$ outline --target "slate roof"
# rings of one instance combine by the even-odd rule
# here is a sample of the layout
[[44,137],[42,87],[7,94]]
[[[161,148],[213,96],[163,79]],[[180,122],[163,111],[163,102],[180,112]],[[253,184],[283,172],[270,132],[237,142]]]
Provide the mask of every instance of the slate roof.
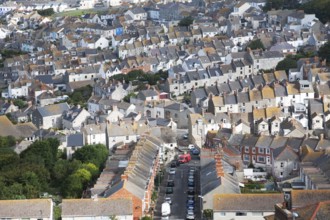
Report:
[[31,199],[27,200],[0,200],[0,218],[19,219],[23,218],[22,217],[26,218],[37,219],[44,218],[46,219],[51,218],[52,210],[53,208],[51,199]]
[[298,160],[299,156],[287,145],[286,146],[280,147],[273,150],[273,156],[274,160],[281,161],[294,161]]
[[54,115],[60,115],[65,111],[69,110],[70,108],[68,104],[66,103],[58,103],[60,104],[55,104],[49,105],[42,107],[40,107],[36,109],[40,113],[42,117],[46,117]]
[[206,195],[217,187],[221,185],[221,180],[222,179],[218,178],[216,170],[216,164],[214,160],[212,160],[208,163],[206,164],[201,167],[200,175],[202,176],[200,177],[201,183],[201,193],[202,195]]
[[53,80],[51,75],[39,75],[35,77],[35,79],[40,81],[41,82],[45,84],[53,84]]
[[68,135],[67,140],[67,146],[72,147],[80,147],[84,145],[84,138],[82,133],[75,133],[77,134],[72,134]]

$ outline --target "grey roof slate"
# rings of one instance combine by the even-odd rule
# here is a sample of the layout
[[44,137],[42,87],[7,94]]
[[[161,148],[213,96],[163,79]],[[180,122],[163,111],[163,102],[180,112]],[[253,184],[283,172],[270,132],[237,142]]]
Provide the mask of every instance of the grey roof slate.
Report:
[[84,138],[82,133],[77,133],[75,134],[70,134],[67,138],[67,145],[70,147],[79,147],[84,145]]
[[41,115],[42,117],[46,117],[54,115],[60,115],[64,113],[62,112],[69,110],[70,107],[69,106],[67,103],[58,103],[60,104],[55,104],[49,105],[42,107],[37,108],[37,110]]

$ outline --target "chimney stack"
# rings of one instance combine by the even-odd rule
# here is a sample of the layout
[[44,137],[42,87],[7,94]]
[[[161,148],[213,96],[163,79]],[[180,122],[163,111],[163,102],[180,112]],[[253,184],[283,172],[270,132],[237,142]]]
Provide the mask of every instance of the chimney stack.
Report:
[[224,177],[224,174],[222,162],[222,155],[218,153],[217,152],[214,156],[215,161],[216,165],[216,170],[218,178],[219,177]]

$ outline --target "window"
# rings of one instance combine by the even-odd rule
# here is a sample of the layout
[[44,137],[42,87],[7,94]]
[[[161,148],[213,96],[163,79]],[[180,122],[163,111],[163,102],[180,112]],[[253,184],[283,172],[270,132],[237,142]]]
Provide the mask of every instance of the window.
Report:
[[254,153],[255,155],[256,151],[255,147],[254,146],[252,149],[252,153]]
[[126,136],[126,140],[129,140],[129,136]]
[[265,157],[263,156],[258,156],[257,158],[257,162],[261,162],[264,163],[265,161]]
[[95,139],[95,135],[93,135],[93,139]]
[[220,212],[219,215],[222,216],[226,216],[226,213],[224,212]]
[[264,154],[264,148],[258,148],[258,152],[261,154]]
[[266,154],[270,154],[270,149],[267,148],[266,150]]
[[249,153],[249,147],[247,146],[245,146],[245,153]]
[[319,123],[321,121],[317,120],[316,119],[316,123]]
[[306,97],[308,97],[308,93],[306,93]]
[[266,159],[267,159],[267,164],[270,164],[270,157],[268,155]]
[[275,123],[275,127],[278,127],[278,123]]
[[280,172],[280,176],[282,177],[283,176],[283,172]]
[[236,216],[247,216],[247,213],[245,212],[236,212]]
[[243,157],[243,160],[246,161],[250,161],[250,156],[245,154]]
[[284,167],[284,163],[282,162],[281,161],[280,167],[283,168]]

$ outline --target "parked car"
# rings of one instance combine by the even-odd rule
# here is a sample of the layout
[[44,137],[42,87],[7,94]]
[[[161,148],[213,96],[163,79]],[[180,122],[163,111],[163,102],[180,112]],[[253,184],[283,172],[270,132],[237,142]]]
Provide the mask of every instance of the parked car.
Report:
[[169,174],[174,175],[175,175],[176,171],[176,169],[174,168],[170,168],[169,173]]
[[195,184],[193,183],[195,182],[189,181],[188,182],[188,187],[194,187]]
[[194,155],[199,155],[200,154],[200,150],[196,148],[195,148],[191,150],[191,153]]
[[194,188],[192,187],[188,187],[188,192],[187,190],[188,194],[189,195],[194,195],[195,193]]
[[195,219],[195,216],[193,211],[188,211],[186,217],[186,219],[192,220]]
[[189,150],[191,150],[195,149],[195,145],[191,144],[189,144],[188,147]]
[[167,187],[166,190],[166,194],[173,194],[173,187]]
[[174,187],[175,185],[173,180],[169,180],[167,183],[167,186],[170,187]]
[[187,206],[194,206],[195,203],[194,200],[188,200],[187,202]]
[[168,204],[172,205],[172,201],[171,197],[166,197],[165,200],[165,202],[170,203]]
[[187,200],[195,200],[195,196],[191,195],[188,195],[187,198]]

